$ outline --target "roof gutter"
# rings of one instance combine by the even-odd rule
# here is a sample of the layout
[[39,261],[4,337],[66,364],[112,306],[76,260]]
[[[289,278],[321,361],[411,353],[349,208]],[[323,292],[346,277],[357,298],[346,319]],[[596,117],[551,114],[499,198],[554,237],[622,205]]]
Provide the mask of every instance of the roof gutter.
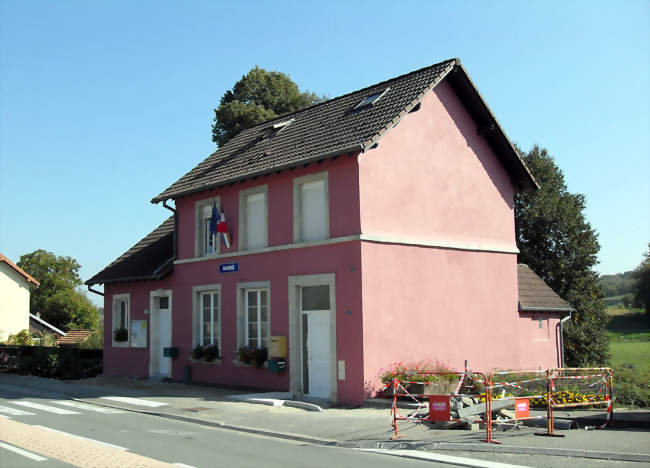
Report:
[[[178,222],[177,213],[176,209],[171,207],[172,206],[167,205],[167,200],[163,200],[163,207],[169,210],[173,213],[174,219],[173,242],[173,254],[171,259],[172,263],[176,258],[177,254],[177,227]],[[158,271],[162,269],[169,261],[166,262],[160,267],[154,271],[154,275],[158,273]]]
[[105,294],[97,290],[93,289],[91,284],[88,284],[88,291],[99,295],[103,297],[104,295]]
[[566,308],[558,307],[560,308],[546,307],[524,307],[520,306],[519,310],[523,312],[567,312],[571,313],[574,309],[570,308]]
[[564,349],[563,330],[563,326],[565,322],[571,319],[572,313],[575,309],[571,309],[568,316],[561,319],[559,323],[560,335],[560,363],[561,368],[565,368],[565,354]]
[[174,199],[183,197],[213,189],[224,185],[243,181],[249,179],[266,175],[275,172],[311,163],[320,160],[337,156],[348,153],[365,152],[368,148],[362,143],[357,143],[352,145],[323,153],[320,153],[304,159],[286,164],[272,167],[273,168],[251,173],[244,176],[225,180],[212,185],[199,188],[200,189],[189,190],[179,193],[172,197],[166,196],[159,196],[152,199],[151,203],[156,204],[162,201],[164,206],[175,213],[175,210],[170,207],[165,205],[166,201],[172,198]]

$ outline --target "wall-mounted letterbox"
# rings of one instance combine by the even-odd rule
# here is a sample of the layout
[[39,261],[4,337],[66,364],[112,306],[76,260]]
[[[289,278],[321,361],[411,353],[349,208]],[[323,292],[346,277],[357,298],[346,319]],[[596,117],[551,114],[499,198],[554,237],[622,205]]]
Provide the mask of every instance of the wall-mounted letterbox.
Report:
[[269,358],[287,358],[287,340],[285,336],[271,336],[269,342]]

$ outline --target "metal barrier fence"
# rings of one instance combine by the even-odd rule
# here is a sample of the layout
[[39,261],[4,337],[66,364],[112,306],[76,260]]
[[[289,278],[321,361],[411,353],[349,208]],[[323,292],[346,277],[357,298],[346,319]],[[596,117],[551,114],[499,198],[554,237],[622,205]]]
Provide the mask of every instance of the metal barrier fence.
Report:
[[[399,438],[398,421],[431,422],[469,422],[468,417],[460,417],[461,411],[456,408],[458,418],[451,419],[452,401],[457,406],[463,397],[478,398],[483,402],[475,406],[472,416],[482,415],[481,419],[471,419],[472,423],[484,423],[486,432],[485,443],[501,443],[493,439],[493,411],[514,405],[512,417],[500,418],[498,422],[507,423],[547,418],[547,431],[536,435],[564,437],[554,433],[554,409],[607,404],[607,420],[599,428],[611,426],[613,419],[613,372],[608,368],[564,368],[564,369],[496,371],[489,374],[469,371],[459,372],[403,372],[385,385],[384,390],[389,390],[393,398],[391,409],[392,425],[394,432],[393,439]],[[581,401],[567,401],[558,390],[558,385],[569,388],[585,388],[592,393],[585,394],[579,393]],[[417,409],[403,417],[398,410],[398,399],[410,399],[418,403]],[[531,400],[546,403],[546,416],[530,416]],[[423,414],[419,411],[428,404],[428,412]]]
[[[547,431],[535,435],[555,437],[564,437],[564,435],[554,433],[554,408],[568,408],[601,405],[607,405],[607,414],[605,422],[595,428],[600,429],[613,426],[613,371],[609,368],[559,368],[547,370],[547,392],[546,396],[547,410]],[[589,388],[592,392],[585,401],[571,401],[567,402],[562,398],[558,398],[558,383],[565,385],[569,383],[578,383],[573,386]]]

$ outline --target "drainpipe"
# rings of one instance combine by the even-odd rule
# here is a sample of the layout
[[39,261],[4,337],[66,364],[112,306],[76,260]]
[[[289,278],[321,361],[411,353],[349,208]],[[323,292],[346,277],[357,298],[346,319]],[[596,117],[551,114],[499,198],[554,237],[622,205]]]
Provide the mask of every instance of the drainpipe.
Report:
[[560,342],[561,362],[561,366],[563,369],[565,365],[565,361],[564,359],[565,355],[564,351],[563,330],[563,326],[565,322],[571,319],[573,310],[575,309],[571,309],[568,316],[561,319],[559,324],[560,330]]
[[163,202],[162,206],[167,209],[171,211],[174,215],[174,221],[173,244],[173,254],[172,261],[176,260],[177,250],[177,213],[176,209],[172,208],[171,206],[167,205],[167,201],[166,198]]
[[104,295],[105,294],[101,292],[92,288],[92,285],[88,285],[88,291],[99,295],[103,297]]

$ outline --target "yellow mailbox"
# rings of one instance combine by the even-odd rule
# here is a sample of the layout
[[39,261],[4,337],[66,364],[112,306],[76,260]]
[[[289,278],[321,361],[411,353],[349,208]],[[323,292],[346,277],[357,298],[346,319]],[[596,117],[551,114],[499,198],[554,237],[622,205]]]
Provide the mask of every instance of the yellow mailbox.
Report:
[[269,358],[287,358],[287,340],[285,336],[271,336],[269,343]]

